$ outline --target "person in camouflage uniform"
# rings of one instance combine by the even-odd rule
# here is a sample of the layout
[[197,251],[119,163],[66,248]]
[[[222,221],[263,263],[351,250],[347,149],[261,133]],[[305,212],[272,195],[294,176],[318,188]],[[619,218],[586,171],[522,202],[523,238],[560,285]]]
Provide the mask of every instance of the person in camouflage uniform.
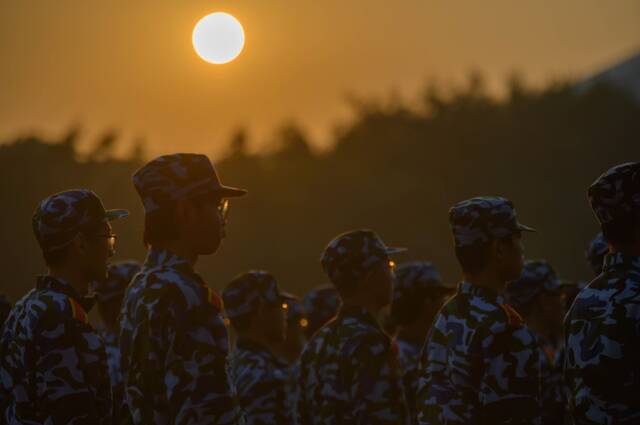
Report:
[[284,340],[286,329],[284,302],[275,279],[270,273],[263,271],[250,271],[236,277],[223,291],[223,299],[227,316],[238,335],[236,346],[229,356],[229,372],[232,383],[238,392],[239,404],[248,425],[277,424],[290,424],[292,416],[286,393],[288,376],[288,365],[279,359],[274,353],[274,348]]
[[640,309],[640,162],[622,164],[612,168],[600,176],[588,189],[588,198],[611,250],[604,260],[602,273],[578,294],[565,320],[566,353],[564,367],[564,378],[569,391],[569,407],[574,424],[635,424],[640,423]]
[[321,285],[308,292],[303,298],[303,306],[307,320],[306,335],[309,340],[319,329],[336,316],[340,308],[341,300],[337,290],[330,284],[326,285]]
[[121,368],[125,384],[125,395],[130,413],[126,421],[139,424],[233,424],[239,420],[239,411],[229,384],[226,368],[228,336],[222,315],[222,300],[193,269],[199,256],[216,252],[225,234],[227,198],[241,196],[245,191],[222,185],[209,159],[202,154],[176,154],[158,157],[142,167],[133,175],[133,183],[140,196],[146,212],[144,238],[149,250],[145,263],[126,291],[120,318]]
[[113,414],[115,423],[119,423],[122,416],[121,410],[127,408],[124,399],[124,384],[120,368],[119,327],[118,317],[126,287],[141,267],[137,261],[128,260],[110,264],[107,271],[107,279],[92,281],[91,288],[95,296],[102,323],[97,329],[104,342],[107,356],[107,361],[112,388],[112,393],[114,401],[114,409]]
[[418,386],[420,353],[424,345],[425,340],[434,318],[444,303],[456,290],[452,286],[444,284],[438,271],[430,262],[417,261],[403,264],[396,269],[396,278],[393,290],[393,298],[391,308],[391,317],[399,329],[395,341],[399,350],[399,359],[403,377],[404,391],[408,407],[410,423],[417,424],[416,395]]
[[110,424],[112,420],[112,402],[104,343],[89,322],[87,314],[92,305],[92,300],[86,296],[91,281],[106,278],[108,260],[114,253],[115,239],[109,221],[126,216],[127,212],[123,210],[106,211],[98,197],[88,190],[70,190],[53,195],[43,200],[36,209],[32,221],[33,229],[49,270],[48,274],[37,279],[36,287],[14,305],[7,320],[0,342],[0,416],[5,424]]
[[459,285],[456,293],[445,305],[435,319],[421,357],[421,375],[418,388],[418,418],[420,424],[536,424],[540,422],[539,401],[540,382],[539,359],[535,337],[515,310],[504,301],[502,291],[506,282],[519,278],[523,263],[523,250],[520,233],[534,230],[519,223],[513,205],[509,200],[498,197],[477,197],[458,203],[449,210],[449,218],[454,238],[456,256],[462,268],[464,279]]
[[609,246],[602,233],[598,233],[594,239],[590,243],[586,251],[585,256],[593,271],[595,276],[599,276],[602,272],[604,259],[606,255],[609,251]]
[[343,304],[336,318],[317,331],[305,348],[300,361],[299,394],[297,402],[298,424],[303,425],[326,424],[404,424],[407,417],[396,348],[375,319],[381,309],[390,303],[394,276],[390,256],[403,250],[386,247],[380,238],[371,230],[357,230],[342,234],[331,241],[324,251],[321,261],[324,270],[340,294]]
[[2,331],[4,324],[4,323],[7,318],[12,307],[11,303],[10,303],[4,295],[0,294],[0,336],[2,335]]
[[562,366],[556,362],[560,352],[557,338],[561,333],[564,314],[564,301],[560,286],[560,282],[554,270],[549,263],[543,260],[527,260],[524,265],[521,277],[517,280],[508,283],[505,291],[508,301],[518,312],[522,314],[529,328],[536,334],[537,340],[538,354],[540,359],[542,419],[542,425],[559,425],[563,423],[566,400],[563,393],[562,382]]

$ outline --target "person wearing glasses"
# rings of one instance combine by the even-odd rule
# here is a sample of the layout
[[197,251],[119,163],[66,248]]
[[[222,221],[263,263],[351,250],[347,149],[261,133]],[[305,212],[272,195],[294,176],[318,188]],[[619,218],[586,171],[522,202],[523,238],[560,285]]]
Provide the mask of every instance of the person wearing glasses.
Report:
[[292,414],[287,396],[288,372],[287,365],[276,356],[276,348],[284,341],[287,328],[286,317],[286,302],[273,275],[265,271],[253,270],[235,277],[222,292],[226,314],[238,336],[235,348],[231,353],[228,360],[230,377],[238,396],[239,404],[248,425],[273,424],[292,424]]
[[301,355],[299,377],[299,394],[297,398],[297,417],[299,425],[342,424],[406,424],[407,414],[396,350],[376,319],[381,309],[390,304],[394,278],[393,265],[390,256],[404,249],[386,247],[377,234],[370,230],[354,230],[340,235],[331,241],[322,255],[321,262],[324,270],[342,298],[342,304],[336,318],[318,330],[307,344]]
[[134,173],[133,182],[145,209],[144,241],[148,248],[148,254],[142,269],[131,282],[125,294],[120,321],[121,368],[125,385],[125,394],[130,416],[124,423],[145,424],[235,424],[240,418],[240,412],[230,386],[225,366],[228,350],[228,336],[222,315],[222,303],[219,297],[193,269],[200,256],[216,253],[224,237],[229,198],[243,196],[247,191],[222,185],[212,164],[206,155],[179,153],[157,157]]
[[119,336],[119,315],[125,291],[129,283],[141,267],[139,262],[131,260],[109,264],[107,272],[107,279],[92,281],[91,288],[96,298],[98,311],[102,322],[97,329],[104,342],[107,356],[107,361],[112,388],[112,393],[114,401],[114,423],[120,424],[121,410],[125,406],[123,397],[124,385],[120,368],[120,352],[118,340]]
[[77,423],[112,424],[112,407],[111,390],[104,344],[96,331],[89,323],[87,314],[93,304],[87,296],[90,282],[106,278],[108,259],[114,254],[115,242],[110,221],[129,215],[125,210],[105,210],[101,201],[93,192],[86,190],[70,190],[47,197],[37,207],[32,219],[33,229],[49,271],[46,275],[38,277],[36,287],[15,304],[7,320],[0,342],[0,416],[5,424],[32,423],[65,424]]

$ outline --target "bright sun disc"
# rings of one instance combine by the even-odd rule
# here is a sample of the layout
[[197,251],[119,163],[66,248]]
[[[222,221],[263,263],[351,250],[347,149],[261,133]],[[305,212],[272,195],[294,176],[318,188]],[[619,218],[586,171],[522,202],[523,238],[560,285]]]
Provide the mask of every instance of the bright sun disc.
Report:
[[204,17],[195,25],[192,36],[192,43],[197,54],[204,60],[210,63],[217,64],[222,64],[227,63],[235,59],[241,52],[244,46],[244,31],[242,26],[236,18],[229,14],[221,12],[217,12],[208,15]]

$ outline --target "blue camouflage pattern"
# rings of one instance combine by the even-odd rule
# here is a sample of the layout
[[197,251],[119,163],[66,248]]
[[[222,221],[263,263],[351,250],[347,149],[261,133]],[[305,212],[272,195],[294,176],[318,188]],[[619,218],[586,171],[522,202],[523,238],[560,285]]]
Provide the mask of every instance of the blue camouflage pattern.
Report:
[[346,285],[364,278],[368,273],[381,264],[389,263],[391,255],[405,251],[407,249],[387,247],[379,236],[373,231],[366,229],[360,229],[340,234],[331,241],[325,249],[321,258],[321,265],[332,283],[337,286]]
[[588,197],[593,211],[600,224],[605,224],[620,218],[624,218],[640,209],[640,162],[630,162],[613,167],[601,175],[588,189]]
[[128,287],[123,303],[120,324],[121,369],[125,383],[125,395],[131,416],[126,423],[145,424],[236,424],[239,420],[240,414],[227,374],[228,334],[221,314],[222,302],[215,292],[207,286],[188,261],[169,251],[151,248],[142,269]]
[[599,275],[602,271],[604,258],[609,251],[608,242],[604,238],[603,233],[598,233],[594,239],[590,242],[588,247],[585,253],[585,256],[594,273],[595,276]]
[[178,153],[158,157],[148,163],[135,172],[133,176],[133,183],[142,201],[146,213],[154,212],[168,203],[214,192],[219,194],[223,197],[235,197],[242,196],[247,193],[245,190],[226,186],[222,184],[213,165],[207,156],[201,154],[185,153]]
[[456,294],[443,307],[434,321],[421,356],[421,375],[418,387],[418,418],[420,424],[540,424],[540,362],[537,346],[537,339],[514,309],[504,302],[503,296],[496,291],[461,281]]
[[326,325],[307,343],[300,360],[299,393],[297,409],[299,425],[332,424],[403,424],[407,419],[406,407],[404,398],[396,349],[389,338],[381,329],[373,316],[361,307],[350,306],[342,307],[337,317]]
[[402,375],[403,388],[407,405],[408,423],[413,425],[418,423],[417,402],[418,383],[420,376],[420,356],[423,344],[408,340],[398,336],[395,340],[398,352],[399,363]]
[[95,281],[91,283],[91,289],[96,295],[97,301],[102,302],[108,301],[120,295],[123,295],[128,285],[135,275],[141,268],[141,264],[134,260],[127,260],[109,264],[107,268],[107,278],[100,281]]
[[42,200],[36,209],[32,217],[32,228],[42,250],[48,252],[62,248],[69,244],[78,233],[88,226],[96,225],[106,221],[110,221],[128,216],[128,212],[124,210],[106,210],[97,195],[91,191],[84,189],[74,189],[54,194]]
[[640,424],[640,350],[640,265],[640,257],[632,256],[617,252],[605,256],[603,272],[578,294],[565,320],[565,333],[564,378],[568,389],[570,414],[576,424]]
[[239,337],[235,348],[229,356],[229,373],[233,384],[237,391],[238,401],[247,425],[292,424],[293,414],[287,392],[289,383],[289,372],[288,365],[277,358],[269,349],[254,341]]
[[222,296],[227,317],[232,320],[237,317],[256,312],[262,303],[271,304],[281,304],[283,300],[278,287],[277,282],[273,275],[268,272],[260,270],[253,270],[235,277],[232,281],[223,291]]
[[40,276],[37,281],[36,287],[15,304],[7,320],[0,341],[0,422],[8,424],[50,424],[55,425],[112,424],[112,398],[105,351],[101,338],[89,323],[83,297],[64,280],[48,276]]
[[561,290],[561,283],[552,266],[546,260],[525,260],[520,278],[514,281],[507,283],[505,291],[506,298],[512,306],[518,309],[532,302],[540,294],[545,292],[548,293],[560,294]]
[[449,220],[454,238],[455,246],[464,247],[487,243],[492,240],[506,237],[524,231],[532,232],[536,230],[518,222],[514,205],[510,200],[500,197],[475,197],[455,204],[449,211]]

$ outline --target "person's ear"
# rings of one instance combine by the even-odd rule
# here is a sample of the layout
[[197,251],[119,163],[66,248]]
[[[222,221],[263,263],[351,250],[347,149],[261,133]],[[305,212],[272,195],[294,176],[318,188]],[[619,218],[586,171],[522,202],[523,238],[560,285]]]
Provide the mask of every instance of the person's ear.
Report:
[[85,235],[81,233],[77,233],[71,242],[69,246],[69,251],[72,256],[85,255],[88,250],[88,241]]
[[175,206],[175,217],[177,223],[188,222],[191,218],[191,213],[188,202],[184,200],[177,200]]

